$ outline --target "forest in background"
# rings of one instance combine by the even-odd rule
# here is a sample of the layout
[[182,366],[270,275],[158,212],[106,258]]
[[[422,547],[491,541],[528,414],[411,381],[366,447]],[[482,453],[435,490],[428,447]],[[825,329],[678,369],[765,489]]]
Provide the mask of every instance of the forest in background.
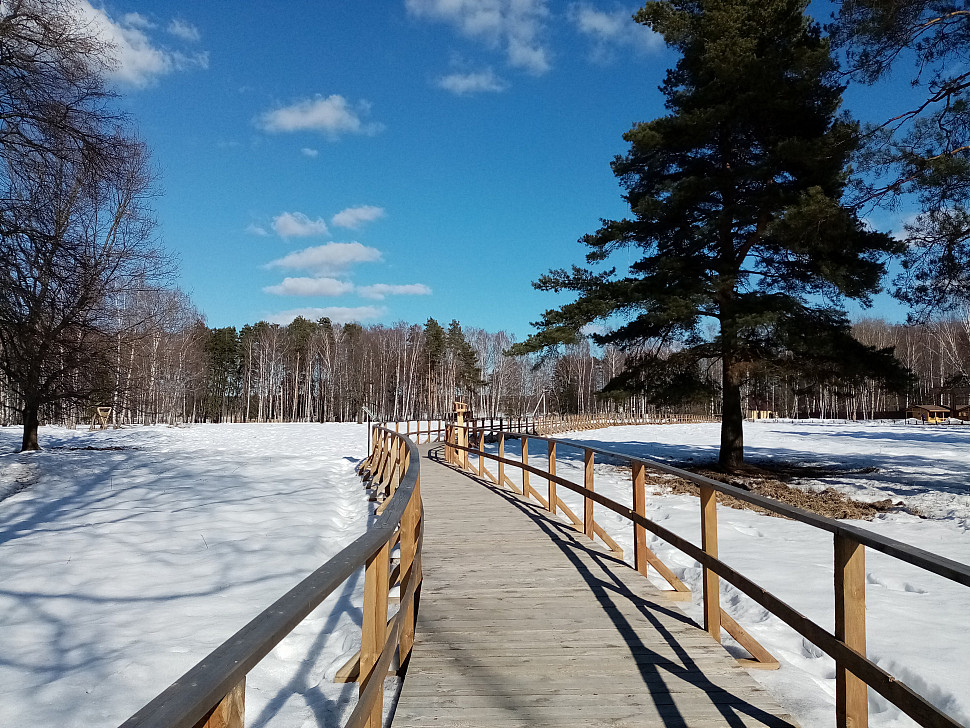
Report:
[[[460,322],[384,325],[336,324],[297,318],[287,326],[262,322],[241,327],[210,328],[180,291],[155,288],[126,294],[116,308],[117,333],[101,342],[101,364],[79,375],[100,377],[89,406],[62,399],[44,406],[41,421],[67,426],[91,421],[93,405],[111,406],[118,424],[268,421],[349,421],[365,417],[365,406],[375,418],[393,420],[434,417],[450,411],[455,398],[468,402],[477,416],[517,416],[525,414],[622,412],[636,415],[666,410],[718,416],[718,369],[713,361],[708,365],[709,397],[687,401],[656,402],[643,395],[601,391],[637,351],[579,343],[544,358],[505,355],[515,339],[507,333],[460,327]],[[880,349],[890,347],[914,375],[906,394],[893,395],[872,379],[836,377],[824,368],[799,374],[752,367],[743,387],[745,411],[766,410],[783,417],[826,417],[849,418],[900,417],[911,404],[963,405],[970,399],[970,311],[960,315],[916,325],[904,325],[870,317],[854,323],[853,334],[863,343]],[[19,424],[14,391],[1,380],[4,424]]]

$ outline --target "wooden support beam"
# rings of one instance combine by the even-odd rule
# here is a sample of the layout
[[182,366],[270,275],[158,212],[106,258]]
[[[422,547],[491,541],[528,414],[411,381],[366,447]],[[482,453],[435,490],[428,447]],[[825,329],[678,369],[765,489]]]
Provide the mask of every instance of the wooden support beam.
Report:
[[[523,436],[521,439],[521,462],[523,466],[528,466],[529,462],[529,449],[528,445],[529,441],[528,437]],[[528,498],[531,489],[529,479],[529,471],[522,467],[522,491],[526,498]]]
[[[701,534],[702,548],[707,555],[717,558],[718,554],[716,503],[716,493],[712,487],[701,485],[700,490],[701,512]],[[719,580],[717,574],[705,566],[703,572],[703,593],[704,627],[716,641],[720,641]]]
[[194,728],[245,728],[245,676],[230,691]]
[[779,669],[780,665],[777,659],[773,656],[726,612],[722,609],[720,613],[720,624],[738,643],[742,647],[750,653],[753,659],[738,659],[739,663],[748,668],[772,670]]
[[[835,637],[862,655],[866,656],[865,590],[865,546],[851,539],[837,534],[834,539]],[[866,728],[868,721],[867,686],[861,679],[837,662],[836,667],[836,725],[840,728]]]
[[[589,491],[594,491],[594,451],[589,448],[584,448],[584,487]],[[584,496],[584,533],[588,538],[593,539],[594,535],[594,501],[590,498]]]
[[[384,675],[374,675],[374,669],[381,655],[387,636],[389,545],[385,544],[368,559],[365,568],[365,591],[364,596],[359,693],[363,693],[371,679],[384,680]],[[383,695],[379,693],[366,724],[368,728],[381,728],[381,723],[383,704]]]
[[[643,463],[638,461],[633,461],[632,466],[633,494],[633,509],[640,517],[645,517],[645,467]],[[646,556],[647,549],[646,542],[646,531],[644,527],[634,522],[633,526],[634,532],[634,553],[635,569],[645,577],[648,573],[648,562]]]
[[[557,489],[557,485],[552,479],[548,479],[548,505],[550,511],[554,516],[556,513],[556,505],[558,500]],[[548,467],[547,472],[551,475],[556,476],[556,440],[548,440]]]

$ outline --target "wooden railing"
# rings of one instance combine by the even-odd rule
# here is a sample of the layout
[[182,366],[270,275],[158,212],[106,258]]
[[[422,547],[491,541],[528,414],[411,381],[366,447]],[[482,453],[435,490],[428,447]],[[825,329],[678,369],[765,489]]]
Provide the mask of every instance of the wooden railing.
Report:
[[[551,414],[471,418],[466,422],[473,437],[478,431],[499,432],[522,432],[538,435],[548,435],[562,432],[590,430],[612,426],[676,424],[720,421],[715,417],[681,413],[640,415],[633,415],[613,413],[594,414]],[[395,431],[410,437],[414,436],[415,443],[441,441],[448,426],[454,423],[454,413],[444,418],[387,423],[387,427],[393,427]]]
[[[865,548],[873,549],[965,586],[970,586],[970,566],[883,536],[776,501],[727,484],[662,463],[638,458],[609,449],[589,447],[583,444],[537,436],[527,432],[495,434],[498,453],[485,452],[487,431],[481,428],[474,434],[450,424],[446,434],[445,457],[448,462],[536,500],[551,513],[561,512],[590,538],[599,537],[611,550],[620,553],[619,545],[594,520],[594,504],[625,517],[633,527],[634,567],[645,576],[650,565],[672,586],[674,598],[690,599],[688,588],[646,546],[646,531],[650,531],[702,564],[704,628],[719,642],[722,628],[754,657],[746,666],[777,668],[778,662],[719,606],[718,579],[723,578],[836,660],[836,725],[862,728],[868,725],[867,685],[922,726],[957,728],[961,725],[867,658],[865,610]],[[718,492],[833,534],[835,623],[833,634],[718,559],[716,496]],[[645,469],[676,476],[699,486],[701,543],[699,547],[645,517]],[[631,465],[632,509],[595,491],[594,464],[597,455],[624,460]],[[571,482],[555,474],[558,450],[568,447],[583,451],[583,484]],[[548,469],[543,470],[529,463],[529,443],[534,440],[546,443]],[[583,496],[583,515],[579,518],[557,495],[559,485]],[[510,459],[505,456],[505,442],[510,436],[521,441],[521,459]],[[547,497],[543,497],[530,482],[530,474],[547,482]],[[516,484],[505,473],[508,466],[522,470],[521,484]],[[496,475],[486,469],[486,461],[496,462]]]
[[[355,660],[354,678],[360,685],[358,702],[346,726],[378,728],[382,721],[384,679],[396,653],[402,666],[406,665],[413,645],[417,602],[416,597],[421,581],[421,549],[423,530],[419,469],[420,461],[415,445],[406,437],[382,427],[375,429],[372,450],[359,468],[361,475],[386,496],[379,509],[380,515],[368,530],[222,644],[123,724],[121,728],[244,728],[245,679],[249,671],[325,599],[363,566],[365,577],[361,651]],[[394,617],[388,620],[389,590],[395,583],[400,585],[400,605]],[[399,544],[399,564],[391,569],[391,553]]]

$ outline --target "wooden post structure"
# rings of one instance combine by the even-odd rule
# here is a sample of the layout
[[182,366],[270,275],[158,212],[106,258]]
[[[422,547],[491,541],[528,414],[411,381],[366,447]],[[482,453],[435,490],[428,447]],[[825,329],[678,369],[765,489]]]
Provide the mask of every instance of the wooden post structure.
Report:
[[[524,436],[521,439],[521,461],[524,466],[528,464],[529,453],[528,452],[528,438]],[[529,476],[529,472],[522,467],[522,478],[523,496],[528,500],[530,487]]]
[[[645,467],[642,462],[634,461],[632,465],[633,493],[633,506],[635,513],[641,517],[645,517]],[[646,537],[646,529],[641,525],[634,523],[634,553],[635,567],[643,576],[647,576],[648,572]]]
[[[835,636],[855,651],[866,657],[865,590],[865,547],[849,538],[835,534],[834,542]],[[868,722],[867,685],[837,662],[836,667],[836,725],[840,728],[867,728]]]
[[[584,485],[587,490],[594,491],[594,451],[588,448],[584,448]],[[586,536],[592,540],[594,537],[594,500],[584,496],[584,532]]]
[[[547,472],[551,475],[556,475],[556,442],[553,440],[548,440],[548,467]],[[557,511],[557,485],[551,478],[548,482],[548,499],[550,512],[555,515]]]
[[478,458],[479,464],[479,470],[478,474],[480,478],[485,478],[485,459],[484,455],[485,431],[483,428],[479,434],[479,454]]
[[243,677],[217,705],[208,716],[198,723],[196,728],[245,728],[245,677]]
[[500,459],[498,462],[498,484],[500,488],[505,488],[505,464],[503,461],[505,457],[505,434],[503,430],[499,436],[499,452],[498,454]]
[[[385,675],[374,675],[374,668],[384,647],[387,634],[387,619],[389,588],[389,556],[390,550],[388,541],[365,564],[365,587],[363,611],[362,638],[360,658],[360,671],[359,694],[362,694],[371,679],[383,681]],[[383,691],[378,690],[376,703],[366,724],[368,728],[381,728],[383,707]]]
[[[420,563],[415,561],[417,546],[420,530],[420,474],[413,493],[401,523],[400,554],[400,567],[401,571],[400,590],[402,597],[413,580],[417,579],[420,586]],[[403,617],[399,640],[400,668],[405,668],[413,646],[417,614],[415,600],[411,600]]]
[[[713,488],[701,485],[700,490],[701,512],[701,532],[702,548],[706,554],[717,558],[718,554],[716,505],[716,492]],[[716,573],[704,566],[703,571],[703,593],[704,627],[714,639],[720,642],[719,578]]]
[[[454,409],[456,417],[455,425],[456,429],[456,444],[467,448],[469,443],[468,428],[465,422],[465,413],[468,412],[468,404],[456,401],[454,404]],[[457,462],[463,469],[467,470],[469,466],[469,456],[467,450],[460,450],[457,454],[458,457]]]

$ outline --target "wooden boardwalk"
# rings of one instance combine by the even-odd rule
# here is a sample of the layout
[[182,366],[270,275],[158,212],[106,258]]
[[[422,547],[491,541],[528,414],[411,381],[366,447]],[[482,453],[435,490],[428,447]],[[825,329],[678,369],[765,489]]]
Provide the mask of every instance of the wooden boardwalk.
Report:
[[422,446],[421,486],[426,515],[423,559],[424,577],[415,646],[393,721],[395,727],[536,726],[795,726],[794,722],[727,652],[637,572],[533,503],[440,464],[441,446]]

